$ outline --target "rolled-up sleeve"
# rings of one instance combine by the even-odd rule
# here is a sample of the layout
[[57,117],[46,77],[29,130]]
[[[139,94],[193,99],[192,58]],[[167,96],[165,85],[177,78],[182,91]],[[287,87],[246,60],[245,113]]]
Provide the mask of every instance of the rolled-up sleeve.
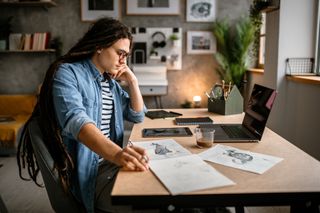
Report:
[[55,112],[59,123],[62,129],[63,134],[72,135],[76,140],[83,125],[87,123],[96,123],[87,115],[87,108],[91,108],[94,107],[94,101],[84,97],[91,97],[89,96],[83,96],[79,90],[79,83],[77,78],[74,73],[75,71],[73,67],[66,64],[60,66],[55,75],[53,85],[53,97]]
[[127,119],[133,121],[131,122],[139,123],[143,121],[145,116],[145,112],[147,111],[147,108],[144,106],[143,110],[139,112],[134,111],[131,107],[130,104],[128,105],[129,111],[127,117]]

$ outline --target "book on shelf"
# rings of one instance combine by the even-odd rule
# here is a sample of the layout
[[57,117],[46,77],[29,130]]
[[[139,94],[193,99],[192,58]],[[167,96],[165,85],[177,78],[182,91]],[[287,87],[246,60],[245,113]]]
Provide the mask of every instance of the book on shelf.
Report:
[[43,33],[36,32],[38,33],[34,33],[33,35],[32,50],[44,50],[48,48],[48,46],[50,38],[50,33],[48,32],[41,32]]
[[207,117],[189,117],[175,118],[175,121],[177,125],[193,125],[208,124],[212,124],[213,122],[213,120],[209,117],[205,116]]
[[22,33],[11,33],[9,36],[9,50],[17,50],[21,49],[21,43],[22,37]]
[[9,50],[13,51],[14,50],[26,50],[24,51],[34,50],[38,51],[39,50],[45,50],[49,48],[50,35],[52,35],[48,32],[37,32],[35,33],[14,33],[10,34],[9,39]]
[[32,45],[31,41],[32,43],[32,34],[28,33],[25,34],[24,43],[23,50],[31,50],[32,46],[30,45]]

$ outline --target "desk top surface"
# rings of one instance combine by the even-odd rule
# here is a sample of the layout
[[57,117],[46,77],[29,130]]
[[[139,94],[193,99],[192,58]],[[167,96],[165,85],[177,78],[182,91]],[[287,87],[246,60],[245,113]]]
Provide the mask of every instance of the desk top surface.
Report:
[[[284,159],[282,161],[261,175],[209,162],[206,162],[211,165],[222,174],[234,181],[237,185],[197,191],[186,193],[186,195],[232,194],[281,193],[320,193],[320,162],[292,144],[268,128],[266,128],[260,142],[256,143],[223,143],[226,145],[254,152],[276,156]],[[112,197],[123,196],[151,196],[160,195],[160,196],[171,195],[151,171],[141,172],[136,172],[120,171],[117,177],[112,193]],[[182,113],[184,117],[210,116],[216,123],[241,123],[243,118],[244,114],[230,115],[226,116],[214,114],[207,111],[207,109],[170,109],[170,110]],[[152,120],[146,117],[143,123],[134,125],[130,138],[133,141],[143,141],[152,140],[152,138],[142,138],[141,130],[144,128],[161,127],[175,127],[174,120],[164,119],[160,119]],[[200,149],[196,147],[195,136],[190,137],[174,137],[173,139],[195,154],[201,152],[207,149]],[[197,126],[189,126],[192,131]],[[155,138],[156,141],[164,138]]]

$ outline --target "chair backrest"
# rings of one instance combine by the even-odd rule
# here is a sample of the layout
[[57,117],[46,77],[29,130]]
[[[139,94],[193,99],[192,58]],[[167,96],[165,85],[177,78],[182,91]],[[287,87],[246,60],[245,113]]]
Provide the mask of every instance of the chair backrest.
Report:
[[35,156],[39,166],[45,186],[51,205],[55,212],[85,212],[82,204],[78,202],[74,196],[70,193],[65,193],[59,178],[58,172],[54,168],[54,161],[44,143],[43,137],[37,119],[34,119],[29,123],[28,130],[31,137],[31,141]]

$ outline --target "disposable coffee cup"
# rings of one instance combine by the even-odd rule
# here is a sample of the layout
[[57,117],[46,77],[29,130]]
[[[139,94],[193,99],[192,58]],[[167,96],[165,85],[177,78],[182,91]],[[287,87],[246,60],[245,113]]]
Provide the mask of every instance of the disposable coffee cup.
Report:
[[212,146],[214,142],[214,138],[215,130],[210,128],[203,128],[197,127],[195,128],[196,142],[198,147],[203,148],[208,148]]

